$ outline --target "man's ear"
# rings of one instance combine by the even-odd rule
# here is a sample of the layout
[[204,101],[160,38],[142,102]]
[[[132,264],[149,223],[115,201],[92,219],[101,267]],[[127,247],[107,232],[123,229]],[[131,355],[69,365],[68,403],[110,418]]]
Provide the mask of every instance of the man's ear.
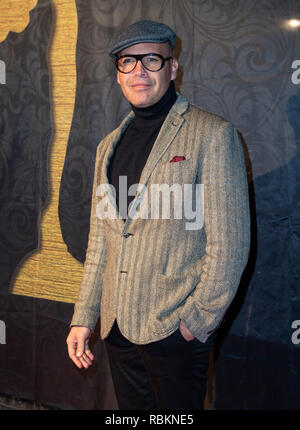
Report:
[[174,80],[176,77],[178,69],[178,60],[174,58],[174,59],[171,60],[172,63],[171,68],[171,80]]
[[117,72],[117,81],[119,85],[120,83],[119,76],[119,72]]

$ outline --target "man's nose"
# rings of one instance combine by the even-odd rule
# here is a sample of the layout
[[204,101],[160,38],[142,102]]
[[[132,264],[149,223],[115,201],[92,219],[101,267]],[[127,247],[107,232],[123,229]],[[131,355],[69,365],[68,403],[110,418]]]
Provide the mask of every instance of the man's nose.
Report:
[[142,75],[146,74],[147,72],[142,63],[141,60],[138,60],[136,65],[134,69],[135,74]]

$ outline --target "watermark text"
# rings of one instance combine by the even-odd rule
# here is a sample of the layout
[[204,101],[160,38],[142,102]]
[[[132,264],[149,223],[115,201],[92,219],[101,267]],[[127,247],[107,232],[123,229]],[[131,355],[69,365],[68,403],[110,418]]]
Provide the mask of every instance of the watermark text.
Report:
[[291,328],[296,330],[292,333],[291,340],[293,344],[298,345],[300,342],[300,320],[294,320],[291,325]]
[[296,69],[295,70],[292,74],[291,80],[293,84],[298,85],[296,84],[300,84],[300,60],[294,60],[292,63],[292,69]]
[[4,321],[0,320],[0,344],[6,344],[6,326]]
[[4,61],[2,60],[0,60],[0,84],[4,84],[5,86],[6,82],[6,66]]
[[[127,188],[127,176],[119,176],[119,188],[118,211],[116,203],[116,192],[115,187],[111,184],[101,184],[97,187],[96,196],[101,198],[96,207],[96,213],[99,219],[104,219],[128,218],[135,219],[185,219],[185,230],[200,230],[204,224],[204,184],[150,184],[148,188],[143,184],[134,184]],[[135,197],[128,207],[128,196]]]

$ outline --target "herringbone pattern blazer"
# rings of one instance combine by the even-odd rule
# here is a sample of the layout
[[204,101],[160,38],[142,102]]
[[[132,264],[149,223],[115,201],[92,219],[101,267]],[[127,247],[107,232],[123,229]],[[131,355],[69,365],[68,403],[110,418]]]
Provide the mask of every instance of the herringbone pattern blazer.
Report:
[[[250,242],[250,227],[248,190],[243,149],[235,127],[216,115],[204,111],[190,103],[180,95],[171,109],[162,127],[142,172],[140,183],[145,185],[136,195],[134,202],[138,208],[147,207],[146,202],[150,200],[150,187],[154,184],[203,184],[204,222],[200,229],[187,229],[187,218],[173,216],[170,210],[171,219],[132,217],[128,216],[125,222],[119,217],[102,219],[96,214],[104,197],[113,204],[113,194],[99,195],[99,184],[108,184],[107,169],[110,158],[121,135],[134,116],[132,112],[124,119],[120,126],[107,136],[98,146],[96,159],[91,214],[89,241],[82,282],[71,325],[82,325],[93,329],[100,315],[102,339],[107,336],[116,318],[122,334],[135,344],[144,344],[159,340],[169,335],[177,329],[181,318],[195,337],[204,342],[219,325],[238,288],[241,276],[247,262]],[[174,156],[184,156],[185,160],[170,163]]]

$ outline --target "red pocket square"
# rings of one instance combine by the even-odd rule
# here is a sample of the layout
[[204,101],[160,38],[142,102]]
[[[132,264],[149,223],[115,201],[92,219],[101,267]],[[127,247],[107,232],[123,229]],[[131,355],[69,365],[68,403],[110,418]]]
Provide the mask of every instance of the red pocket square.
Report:
[[185,160],[185,157],[183,156],[175,156],[169,161],[172,162],[177,162]]

